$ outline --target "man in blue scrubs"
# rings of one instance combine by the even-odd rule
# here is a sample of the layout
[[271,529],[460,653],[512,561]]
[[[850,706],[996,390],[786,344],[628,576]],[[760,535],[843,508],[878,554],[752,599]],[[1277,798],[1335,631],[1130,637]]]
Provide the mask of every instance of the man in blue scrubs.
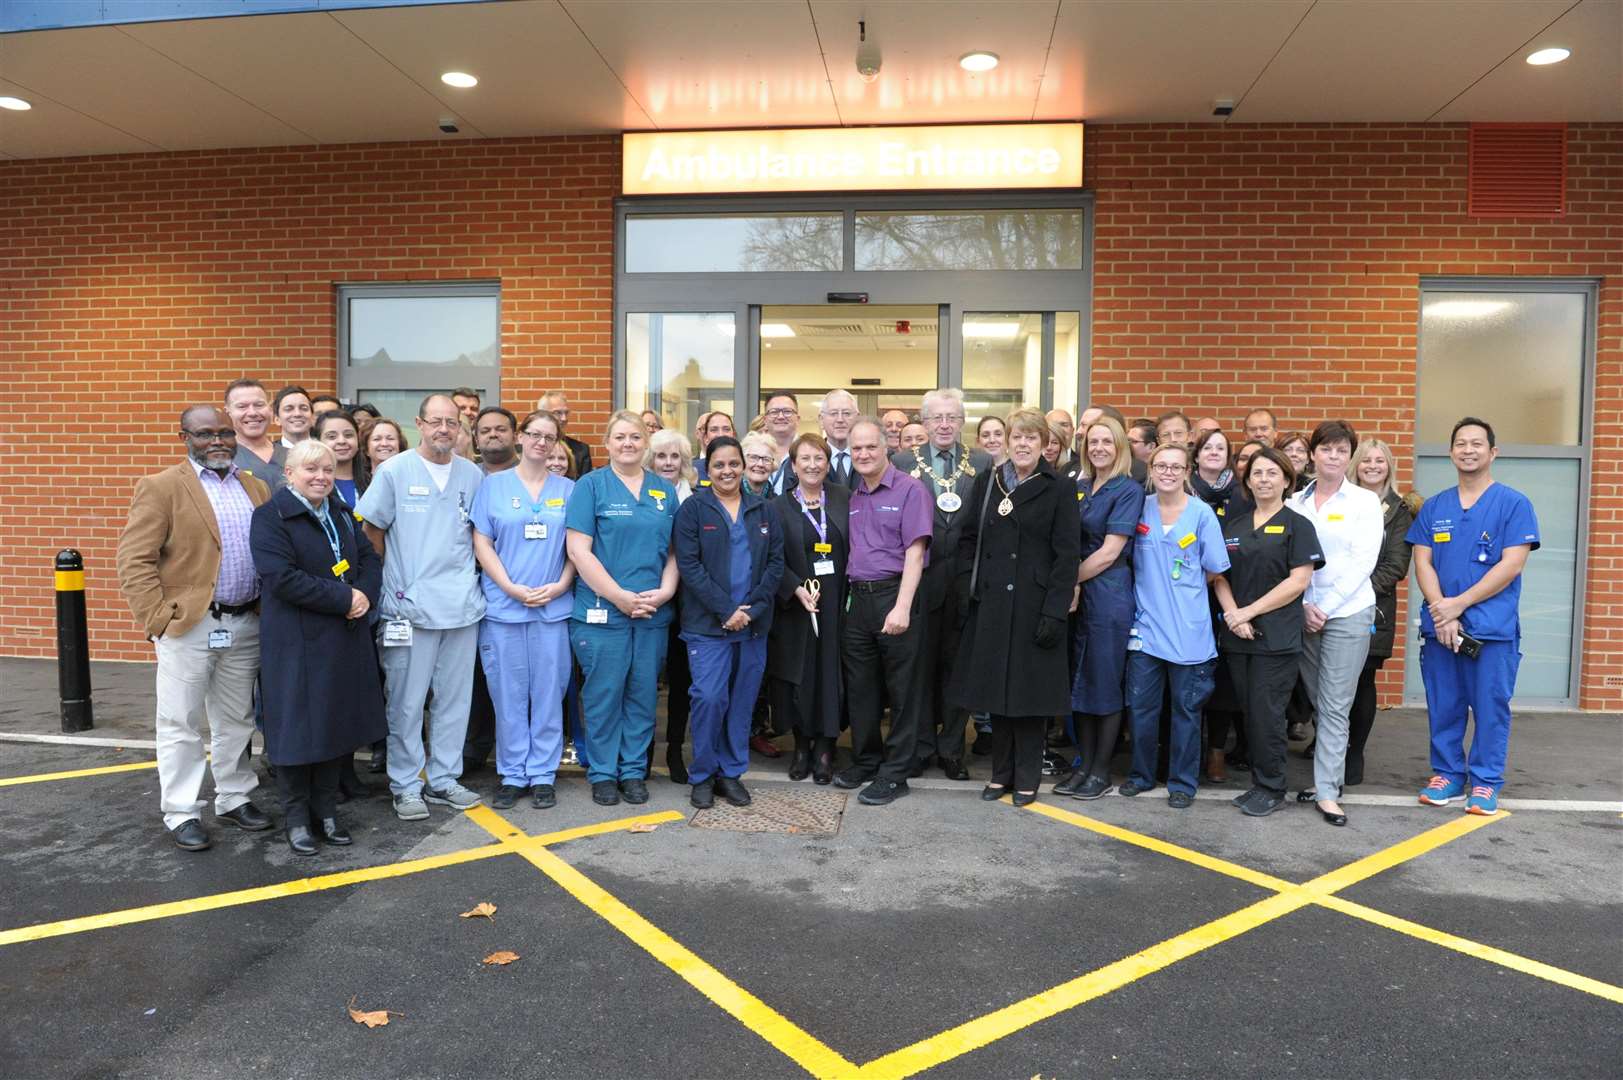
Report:
[[[1453,426],[1450,454],[1458,475],[1458,485],[1426,500],[1405,538],[1413,547],[1417,582],[1426,601],[1421,617],[1421,670],[1427,699],[1433,776],[1419,794],[1420,803],[1441,806],[1465,797],[1468,813],[1494,815],[1507,755],[1511,717],[1509,708],[1520,658],[1518,611],[1522,572],[1529,554],[1540,546],[1536,516],[1528,497],[1493,480],[1490,467],[1497,453],[1494,431],[1486,421],[1467,416]],[[1477,728],[1467,760],[1464,742],[1468,710]]]

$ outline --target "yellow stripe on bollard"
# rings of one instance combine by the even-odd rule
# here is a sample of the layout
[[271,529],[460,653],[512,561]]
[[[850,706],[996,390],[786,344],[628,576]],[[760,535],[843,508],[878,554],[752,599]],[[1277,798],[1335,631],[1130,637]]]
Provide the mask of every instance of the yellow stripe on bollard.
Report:
[[75,571],[60,571],[55,571],[55,590],[59,592],[66,591],[84,591],[84,574],[83,570]]

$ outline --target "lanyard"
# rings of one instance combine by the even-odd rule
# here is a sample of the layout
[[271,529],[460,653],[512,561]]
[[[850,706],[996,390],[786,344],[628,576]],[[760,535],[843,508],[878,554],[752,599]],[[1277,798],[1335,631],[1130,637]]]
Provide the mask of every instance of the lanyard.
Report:
[[827,533],[826,510],[823,504],[819,503],[817,516],[813,517],[811,510],[805,505],[801,491],[797,486],[794,493],[794,497],[801,507],[803,513],[813,526],[816,532],[820,543],[827,543]]
[[336,528],[331,519],[331,514],[315,514],[318,521],[322,526],[323,530],[333,554],[335,563],[343,560],[340,542]]

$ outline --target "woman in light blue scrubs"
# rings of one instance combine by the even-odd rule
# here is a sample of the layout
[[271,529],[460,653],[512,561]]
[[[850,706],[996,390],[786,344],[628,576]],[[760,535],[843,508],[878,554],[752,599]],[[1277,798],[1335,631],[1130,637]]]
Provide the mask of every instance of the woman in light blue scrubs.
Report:
[[501,782],[491,805],[498,809],[510,808],[527,788],[537,809],[556,805],[555,782],[563,741],[562,696],[572,670],[567,625],[573,605],[574,568],[566,560],[564,518],[574,483],[547,470],[546,457],[561,435],[557,421],[549,412],[535,411],[520,423],[520,461],[515,468],[487,475],[473,501],[474,548],[481,567],[487,611],[479,632],[479,655],[496,714],[496,763]]
[[1134,536],[1133,565],[1136,614],[1129,634],[1126,695],[1133,740],[1131,777],[1118,788],[1122,796],[1135,796],[1154,788],[1163,686],[1170,682],[1172,714],[1168,785],[1170,806],[1180,809],[1190,807],[1197,783],[1201,732],[1201,710],[1213,691],[1217,652],[1208,596],[1208,580],[1230,568],[1224,539],[1214,510],[1189,493],[1190,453],[1181,443],[1158,447],[1149,463],[1152,498],[1146,499]]
[[677,509],[676,491],[669,483],[642,468],[648,435],[638,413],[620,409],[610,417],[606,439],[610,467],[591,470],[577,482],[566,507],[567,554],[577,573],[569,635],[583,673],[581,696],[593,798],[600,805],[647,802],[647,755],[653,738],[658,674],[664,660],[672,604],[679,579],[670,536]]

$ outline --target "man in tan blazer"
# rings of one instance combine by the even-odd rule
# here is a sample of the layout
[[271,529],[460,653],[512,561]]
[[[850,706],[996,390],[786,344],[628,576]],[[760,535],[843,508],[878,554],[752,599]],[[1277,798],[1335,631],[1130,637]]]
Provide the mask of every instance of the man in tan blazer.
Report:
[[217,819],[252,832],[270,828],[270,818],[249,799],[258,782],[245,754],[254,728],[252,694],[259,669],[258,580],[248,544],[253,509],[269,498],[267,484],[237,469],[235,432],[227,413],[213,405],[190,406],[181,416],[179,437],[187,450],[186,460],[138,482],[116,558],[121,590],[154,645],[158,664],[156,732],[161,807],[166,828],[181,849],[204,850],[212,843],[200,820],[205,762],[202,728],[206,719],[209,729],[209,765],[214,781]]

